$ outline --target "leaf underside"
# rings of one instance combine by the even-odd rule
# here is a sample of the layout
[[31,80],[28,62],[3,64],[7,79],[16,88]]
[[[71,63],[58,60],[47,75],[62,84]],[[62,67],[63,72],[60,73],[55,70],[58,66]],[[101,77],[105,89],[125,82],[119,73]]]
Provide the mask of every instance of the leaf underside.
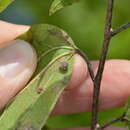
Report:
[[69,6],[76,2],[80,1],[78,0],[54,0],[51,5],[49,12],[49,15],[51,15],[63,8],[67,6]]
[[[56,27],[51,25],[44,24],[42,25],[36,25],[32,26],[30,30],[26,33],[16,39],[19,39],[27,41],[32,44],[36,51],[39,59],[37,69],[32,79],[26,87],[16,96],[14,101],[5,110],[0,118],[0,130],[26,130],[24,129],[31,130],[41,130],[41,129],[46,123],[46,121],[50,115],[55,105],[63,90],[67,87],[70,80],[72,74],[73,60],[73,48],[74,44],[68,35],[60,29]],[[67,69],[64,73],[60,71],[61,63],[64,62],[68,64]],[[46,54],[47,51],[56,47],[65,47],[65,46],[70,48],[72,49],[60,48],[55,50],[51,52]]]

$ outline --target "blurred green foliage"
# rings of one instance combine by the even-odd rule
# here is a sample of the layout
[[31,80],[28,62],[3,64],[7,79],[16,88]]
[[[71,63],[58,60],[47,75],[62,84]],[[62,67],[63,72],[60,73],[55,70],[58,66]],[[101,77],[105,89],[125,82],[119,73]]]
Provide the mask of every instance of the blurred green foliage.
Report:
[[[72,38],[75,42],[77,46],[81,48],[87,54],[90,59],[99,59],[101,48],[102,47],[103,35],[105,19],[106,9],[106,1],[100,0],[82,0],[78,3],[68,7],[58,12],[50,17],[49,16],[49,8],[51,4],[52,0],[17,0],[12,4],[1,14],[0,18],[3,20],[18,24],[25,24],[29,25],[41,23],[47,23],[56,25],[64,29]],[[130,59],[130,28],[114,37],[110,45],[109,54],[108,58],[111,59],[111,58],[126,59]],[[68,126],[72,127],[77,125],[78,126],[84,126],[89,125],[85,122],[87,122],[87,118],[86,114],[79,114],[77,115],[73,115],[59,116],[55,118],[55,117],[50,120],[48,124],[51,128],[52,127],[56,125],[61,124],[62,127],[66,127]],[[121,1],[123,0],[121,0],[115,1],[115,3],[113,21],[113,28],[115,28],[130,21],[129,8],[130,2],[129,0]],[[121,109],[120,109],[112,111],[100,113],[103,121],[110,118],[107,116],[111,117],[120,115],[122,111]],[[66,123],[67,119],[70,122]]]
[[[98,59],[100,54],[100,51],[102,46],[103,34],[105,18],[106,10],[106,1],[100,0],[99,1],[93,0],[81,0],[81,2],[75,4],[62,10],[50,17],[48,13],[52,0],[17,0],[12,4],[2,13],[1,18],[3,20],[19,24],[26,24],[28,25],[40,23],[48,23],[56,25],[66,30],[73,39],[77,45],[78,46],[87,53],[88,56],[92,59]],[[109,53],[109,57],[107,58],[123,58],[130,59],[130,52],[129,54],[130,48],[130,33],[129,29],[113,38],[112,42],[111,43]],[[115,1],[115,4],[113,20],[113,28],[115,28],[121,25],[130,21],[129,10],[130,1],[128,0],[123,1],[121,0],[117,0],[119,1]]]
[[[53,116],[48,120],[47,126],[52,129],[61,128],[74,128],[72,127],[79,128],[89,126],[90,126],[91,113],[87,112],[89,113],[70,114],[67,115]],[[120,116],[118,115],[122,115],[122,113],[123,109],[121,108],[116,109],[103,111],[100,112],[99,119],[100,119],[99,122],[100,124],[104,124],[108,121],[113,119],[114,118]],[[122,127],[124,126],[124,124],[120,122],[119,122],[115,124],[114,125]]]

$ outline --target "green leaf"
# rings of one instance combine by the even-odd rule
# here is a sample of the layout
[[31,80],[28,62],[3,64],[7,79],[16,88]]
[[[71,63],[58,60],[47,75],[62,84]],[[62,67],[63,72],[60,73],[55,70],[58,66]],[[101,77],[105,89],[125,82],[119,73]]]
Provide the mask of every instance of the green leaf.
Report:
[[0,0],[0,12],[2,12],[6,7],[7,9],[7,6],[11,4],[14,0]]
[[49,15],[51,15],[58,11],[59,10],[65,7],[73,4],[74,3],[80,1],[78,0],[54,0],[51,6],[49,11]]
[[124,119],[126,125],[129,130],[130,130],[130,98],[129,96],[127,103],[125,111],[125,118],[124,116],[125,121]]
[[[37,52],[39,60],[37,69],[35,74],[33,78],[26,87],[26,88],[21,91],[16,97],[14,101],[12,103],[4,112],[0,118],[0,130],[17,130],[15,129],[22,130],[26,129],[31,130],[39,130],[45,125],[47,120],[51,113],[57,101],[63,90],[67,87],[71,77],[73,64],[73,59],[74,49],[73,47],[74,45],[72,41],[67,34],[60,29],[54,26],[45,24],[43,25],[36,25],[32,26],[30,30],[26,33],[16,39],[21,39],[30,42]],[[62,64],[65,63],[65,65]]]
[[[22,39],[32,44],[32,45],[35,49],[37,52],[39,62],[38,65],[36,72],[34,76],[42,69],[50,62],[53,57],[53,56],[55,53],[55,51],[53,51],[50,53],[45,53],[51,50],[55,50],[65,48],[65,47],[76,48],[72,40],[68,35],[68,34],[61,29],[57,27],[51,25],[45,24],[40,24],[38,25],[33,25],[29,31],[16,39]],[[44,56],[44,60],[40,60],[42,55],[42,57],[43,58]]]

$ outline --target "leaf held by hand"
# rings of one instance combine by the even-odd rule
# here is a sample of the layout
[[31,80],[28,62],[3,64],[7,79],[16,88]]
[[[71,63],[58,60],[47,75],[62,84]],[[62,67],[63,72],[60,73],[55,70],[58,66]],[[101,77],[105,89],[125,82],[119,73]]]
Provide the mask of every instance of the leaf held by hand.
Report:
[[37,53],[38,57],[38,64],[37,69],[32,79],[24,89],[17,95],[15,99],[12,103],[4,112],[0,118],[0,130],[17,130],[15,129],[22,130],[26,129],[31,130],[39,130],[44,126],[54,107],[58,99],[65,88],[67,87],[70,80],[72,74],[73,60],[74,48],[74,44],[68,35],[62,30],[57,27],[50,25],[44,24],[40,24],[42,25],[35,25],[30,28],[30,30],[21,36],[16,39],[19,39],[24,40],[30,43],[35,49]]

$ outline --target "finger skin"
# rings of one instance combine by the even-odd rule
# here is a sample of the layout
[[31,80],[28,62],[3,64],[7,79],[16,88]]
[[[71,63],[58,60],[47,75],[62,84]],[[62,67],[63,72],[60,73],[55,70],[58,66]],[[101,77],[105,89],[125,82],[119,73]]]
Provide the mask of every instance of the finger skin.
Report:
[[2,46],[9,42],[13,40],[18,36],[25,32],[29,29],[29,26],[19,25],[17,25],[5,22],[0,20],[0,29],[3,31],[0,31],[0,46]]
[[[24,32],[29,28],[27,27],[15,25],[0,21],[0,28],[2,28],[4,30],[0,32],[0,66],[0,109],[2,109],[4,108],[7,103],[8,105],[9,100],[15,96],[19,91],[23,89],[31,77],[35,70],[36,69],[37,59],[35,51],[31,46],[30,44],[22,42],[22,40],[20,44],[20,42],[10,41],[11,40],[15,39],[18,35]],[[6,46],[2,48],[7,42],[8,40],[9,42],[10,43]]]
[[[124,60],[110,60],[106,62],[106,63],[103,75],[103,79],[102,79],[100,96],[99,107],[101,110],[113,108],[123,106],[126,101],[128,97],[129,95],[130,97],[130,61]],[[74,66],[74,70],[70,85],[67,90],[63,93],[56,106],[54,111],[54,115],[55,114],[76,113],[81,112],[91,111],[92,100],[93,90],[93,84],[89,75],[87,74],[84,74],[87,72],[88,74],[87,70],[85,72],[86,66],[85,68],[86,64],[80,56],[76,56],[76,62]],[[95,73],[96,73],[98,65],[98,62],[93,62],[93,68]],[[75,76],[79,76],[83,78],[80,78],[80,86],[77,82],[77,80],[75,80]],[[84,73],[82,71],[80,70],[84,70]],[[76,64],[78,64],[78,68],[77,66]]]
[[37,59],[35,51],[31,46],[31,45],[24,41],[20,40],[15,40],[11,42],[11,43],[4,47],[0,49],[0,108],[3,108],[9,100],[17,94],[17,92],[18,92],[23,89],[31,77],[34,72],[36,68]]
[[[68,87],[64,92],[58,102],[54,111],[55,114],[72,113],[91,111],[92,99],[93,89],[93,85],[88,73],[85,61],[79,56],[77,54],[75,57],[75,64],[74,66],[72,78],[69,86]],[[130,61],[124,60],[111,60],[106,62],[103,78],[101,86],[100,101],[100,109],[107,109],[122,106],[130,95]],[[3,31],[0,32],[0,44],[1,46],[14,39],[21,34],[27,31],[30,28],[27,26],[10,24],[2,21],[0,21],[0,27]],[[98,62],[92,62],[94,71],[96,74],[98,63]]]

